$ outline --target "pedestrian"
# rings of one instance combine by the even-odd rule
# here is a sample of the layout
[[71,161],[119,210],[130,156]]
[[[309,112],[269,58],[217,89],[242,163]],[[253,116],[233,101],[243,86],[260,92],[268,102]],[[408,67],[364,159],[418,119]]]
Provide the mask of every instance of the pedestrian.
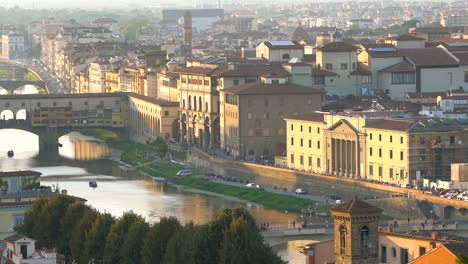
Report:
[[268,231],[269,227],[269,223],[267,223],[267,227],[266,227]]
[[423,223],[421,223],[422,229],[425,230],[425,224]]
[[428,220],[426,216],[425,220],[425,224],[427,224],[427,220]]
[[410,218],[408,217],[407,221],[408,219],[408,226],[410,223]]
[[295,221],[293,221],[293,229],[295,229]]

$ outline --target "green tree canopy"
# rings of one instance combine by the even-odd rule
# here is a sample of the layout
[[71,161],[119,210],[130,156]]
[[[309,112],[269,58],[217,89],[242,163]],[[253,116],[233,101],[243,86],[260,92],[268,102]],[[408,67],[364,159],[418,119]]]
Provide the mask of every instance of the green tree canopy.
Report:
[[141,250],[143,242],[149,229],[148,223],[142,218],[134,222],[130,227],[127,233],[124,238],[124,242],[123,246],[120,251],[120,255],[122,260],[121,263],[124,264],[128,264],[141,263]]
[[120,263],[120,255],[119,253],[124,243],[124,238],[132,224],[142,217],[132,212],[127,212],[112,225],[109,231],[108,235],[106,239],[105,250],[105,255],[110,258],[111,262],[116,264]]
[[167,245],[172,236],[177,233],[181,226],[179,222],[176,218],[162,218],[160,222],[152,226],[148,232],[143,245],[141,255],[142,253],[142,263],[147,264],[154,264],[163,263],[162,261],[165,254]]
[[96,218],[91,227],[87,232],[85,236],[84,245],[85,250],[84,255],[89,259],[102,260],[104,256],[104,251],[106,242],[106,238],[109,232],[110,228],[114,222],[114,218],[108,213],[103,213],[105,214],[101,214]]

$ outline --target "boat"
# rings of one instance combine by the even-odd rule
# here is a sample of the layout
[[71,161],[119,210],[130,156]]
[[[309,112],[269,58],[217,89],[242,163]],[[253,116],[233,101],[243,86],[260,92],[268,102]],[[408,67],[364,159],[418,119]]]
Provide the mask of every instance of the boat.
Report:
[[8,157],[11,158],[14,156],[14,151],[13,150],[9,150],[7,153]]
[[152,180],[158,182],[164,182],[162,183],[167,182],[167,179],[162,177],[161,177],[152,177]]
[[95,181],[89,181],[89,187],[96,188],[97,186],[97,182]]

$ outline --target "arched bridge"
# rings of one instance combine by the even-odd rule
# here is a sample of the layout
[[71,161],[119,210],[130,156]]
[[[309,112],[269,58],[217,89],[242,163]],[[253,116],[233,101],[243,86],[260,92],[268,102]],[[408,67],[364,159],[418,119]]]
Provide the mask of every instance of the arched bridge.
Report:
[[32,85],[37,86],[43,89],[46,89],[46,84],[44,81],[40,81],[18,80],[0,80],[0,87],[2,87],[6,90],[7,90],[9,94],[13,94],[13,91],[23,86],[28,85]]
[[176,121],[178,116],[178,103],[164,101],[131,93],[101,93],[99,94],[53,94],[43,95],[39,94],[25,95],[8,95],[0,96],[0,129],[19,129],[29,131],[39,136],[40,157],[43,153],[51,157],[58,157],[58,138],[70,132],[91,128],[101,128],[117,132],[124,136],[128,135],[134,140],[144,141],[153,140],[159,137],[173,138],[173,125]]

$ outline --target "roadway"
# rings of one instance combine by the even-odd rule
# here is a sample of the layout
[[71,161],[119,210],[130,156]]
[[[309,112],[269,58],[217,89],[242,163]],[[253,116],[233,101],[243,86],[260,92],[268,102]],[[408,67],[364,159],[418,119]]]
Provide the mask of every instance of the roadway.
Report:
[[69,93],[61,80],[56,76],[50,73],[48,69],[45,64],[43,64],[40,60],[32,58],[21,58],[17,59],[2,59],[3,61],[12,63],[29,69],[37,73],[41,79],[45,82],[50,93],[55,94],[65,94]]

